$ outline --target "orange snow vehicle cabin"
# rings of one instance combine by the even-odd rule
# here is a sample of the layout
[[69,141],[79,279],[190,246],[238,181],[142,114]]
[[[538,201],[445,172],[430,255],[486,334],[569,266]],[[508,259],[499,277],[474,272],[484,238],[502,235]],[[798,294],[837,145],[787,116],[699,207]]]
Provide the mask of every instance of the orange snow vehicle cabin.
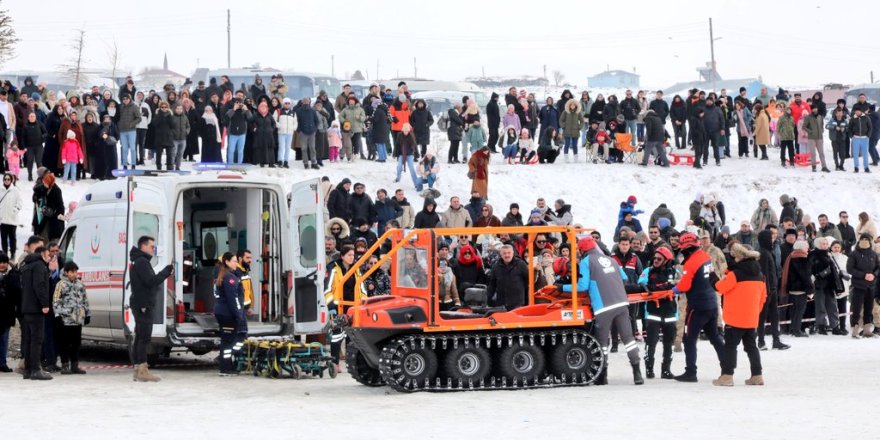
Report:
[[[441,310],[437,246],[444,236],[515,234],[523,235],[527,242],[524,260],[533,274],[534,240],[538,234],[564,234],[572,255],[576,255],[577,236],[589,231],[566,226],[455,228],[408,230],[395,229],[387,231],[353,266],[344,276],[336,279],[333,288],[336,307],[341,308],[338,319],[350,339],[346,347],[347,370],[358,382],[370,386],[388,385],[398,391],[488,389],[512,389],[592,384],[603,369],[605,361],[599,342],[590,334],[593,317],[587,292],[577,292],[577,260],[572,258],[569,269],[572,292],[563,292],[554,284],[535,290],[535,276],[529,277],[526,302],[512,309],[487,304],[490,293],[485,285],[475,285],[462,293],[462,306]],[[346,280],[354,276],[357,286],[386,261],[391,261],[391,294],[361,299],[358,294],[351,300],[343,300],[342,289]],[[388,239],[393,247],[372,268],[362,273],[361,266]],[[637,302],[650,298],[635,295]]]

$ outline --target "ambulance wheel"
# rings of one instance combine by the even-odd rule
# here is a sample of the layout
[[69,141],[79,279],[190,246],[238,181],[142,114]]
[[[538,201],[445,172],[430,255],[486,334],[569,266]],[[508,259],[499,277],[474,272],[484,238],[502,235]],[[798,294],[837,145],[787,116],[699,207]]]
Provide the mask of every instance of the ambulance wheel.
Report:
[[487,349],[482,347],[472,345],[468,346],[461,344],[458,347],[448,351],[444,359],[444,369],[447,377],[452,380],[452,387],[462,386],[466,387],[476,385],[482,380],[487,380],[492,370],[492,364],[490,355]]
[[524,384],[531,380],[537,381],[543,376],[545,365],[545,356],[543,351],[535,345],[521,344],[518,342],[501,350],[498,356],[498,369],[501,374],[510,380]]
[[332,380],[336,378],[338,374],[335,363],[328,361],[327,361],[325,365],[327,369],[329,376]]

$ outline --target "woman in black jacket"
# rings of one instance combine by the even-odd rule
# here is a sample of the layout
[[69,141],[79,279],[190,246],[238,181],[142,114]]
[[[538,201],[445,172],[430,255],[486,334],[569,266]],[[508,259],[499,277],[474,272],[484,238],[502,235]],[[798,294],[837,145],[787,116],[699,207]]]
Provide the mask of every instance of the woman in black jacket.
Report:
[[[102,162],[103,168],[93,168],[93,173],[97,173],[105,179],[113,179],[113,170],[117,169],[118,164],[117,147],[117,142],[120,136],[116,126],[108,115],[105,115],[101,123],[99,136],[101,144],[103,145]],[[133,170],[135,165],[132,165]]]
[[85,117],[85,121],[82,125],[84,140],[86,144],[86,150],[88,153],[88,162],[91,166],[92,175],[92,179],[101,180],[104,176],[103,171],[107,168],[104,164],[104,151],[103,144],[100,137],[101,127],[95,119],[94,113],[88,112]]
[[686,107],[684,102],[680,95],[675,95],[670,106],[670,116],[673,126],[676,149],[684,149],[687,145],[686,125],[687,116]]
[[45,126],[47,133],[43,155],[41,163],[53,173],[60,176],[60,169],[57,165],[60,152],[60,143],[58,137],[62,122],[66,118],[63,107],[56,105],[50,115],[48,115]]
[[482,259],[473,246],[467,244],[462,246],[458,253],[458,258],[452,263],[453,270],[457,283],[457,287],[460,295],[464,300],[464,294],[467,288],[471,287],[477,284],[486,284],[487,278],[483,266]]
[[276,126],[274,119],[268,111],[268,104],[264,102],[259,104],[258,111],[254,116],[253,127],[249,137],[253,136],[252,151],[252,164],[258,164],[263,168],[267,163],[271,169],[275,167],[275,156],[272,151],[275,151],[275,140],[278,138],[273,134]]
[[[829,250],[830,238],[821,237],[814,240],[814,248],[810,253],[811,271],[814,277],[814,285],[815,293],[814,298],[816,325],[819,334],[826,335],[830,329],[838,335],[839,319],[837,315],[836,295],[838,287],[838,280],[840,276]],[[839,287],[843,287],[841,282]]]
[[795,243],[792,252],[783,266],[782,284],[781,295],[791,294],[793,306],[790,329],[792,336],[804,338],[808,335],[802,331],[801,323],[806,309],[808,295],[814,294],[814,286],[812,280],[812,270],[808,254],[808,243],[802,240]]
[[195,155],[199,155],[199,142],[198,142],[200,130],[203,121],[199,116],[193,103],[188,97],[183,104],[186,116],[190,125],[190,129],[186,139],[186,146],[183,155],[185,160],[192,162]]
[[[461,104],[456,104],[454,108],[447,111],[448,124],[447,135],[450,142],[450,146],[447,159],[449,164],[455,164],[460,163],[458,156],[458,152],[463,133],[464,125],[464,121],[461,115]],[[490,144],[490,148],[494,148],[495,146]]]
[[427,109],[426,102],[420,98],[415,101],[415,108],[410,117],[410,123],[413,129],[420,152],[423,157],[426,153],[427,147],[430,143],[430,128],[434,122],[431,112]]
[[167,102],[161,101],[157,110],[150,124],[152,131],[152,142],[155,152],[155,161],[157,170],[161,170],[161,163],[163,151],[166,155],[166,169],[170,170],[174,170],[174,163],[172,125],[172,116]]
[[390,120],[388,107],[378,98],[373,98],[371,105],[375,105],[372,112],[371,119],[372,141],[376,149],[377,155],[377,162],[384,163],[387,159],[387,147],[390,141]]
[[38,167],[42,166],[43,144],[47,137],[47,131],[45,125],[38,121],[35,113],[30,113],[22,131],[22,138],[20,144],[20,148],[26,149],[25,158],[25,163],[28,173],[28,180],[33,181],[32,173],[34,163]]
[[606,104],[604,96],[602,94],[598,94],[596,99],[590,108],[589,119],[590,124],[604,122],[604,113]]
[[861,234],[855,250],[849,255],[846,271],[852,276],[852,289],[851,312],[850,320],[853,338],[858,338],[860,329],[858,324],[861,317],[864,325],[862,336],[868,338],[873,337],[874,326],[872,313],[874,290],[876,288],[877,278],[880,274],[880,262],[877,255],[871,248],[871,234]]
[[42,178],[42,185],[37,185],[34,190],[33,199],[36,211],[35,235],[39,235],[49,241],[56,240],[60,238],[64,229],[64,220],[62,220],[65,213],[65,207],[63,197],[61,190],[55,183],[55,175],[47,171]]

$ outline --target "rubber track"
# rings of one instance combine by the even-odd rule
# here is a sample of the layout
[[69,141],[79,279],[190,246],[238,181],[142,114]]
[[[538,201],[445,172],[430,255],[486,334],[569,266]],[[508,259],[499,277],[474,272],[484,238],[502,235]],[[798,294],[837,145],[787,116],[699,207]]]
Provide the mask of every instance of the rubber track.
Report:
[[[421,334],[404,336],[393,339],[383,347],[379,361],[379,370],[386,385],[400,392],[429,391],[502,390],[511,390],[590,385],[597,379],[606,361],[598,341],[584,330],[547,330],[545,331],[521,331],[493,333],[441,334],[431,335]],[[438,377],[432,382],[427,379],[423,382],[409,381],[402,381],[395,372],[400,370],[400,362],[394,359],[397,351],[407,345],[411,348],[422,348],[429,347],[437,353],[440,349],[456,348],[460,344],[487,347],[493,355],[495,350],[515,343],[535,345],[544,348],[574,340],[583,341],[587,344],[592,359],[598,358],[598,362],[591,362],[589,373],[569,376],[561,375],[554,376],[549,373],[550,362],[549,355],[547,361],[547,372],[541,377],[509,382],[506,377],[500,378],[493,376],[475,383],[471,381],[454,381],[450,378],[443,380]],[[441,357],[438,352],[438,365]]]

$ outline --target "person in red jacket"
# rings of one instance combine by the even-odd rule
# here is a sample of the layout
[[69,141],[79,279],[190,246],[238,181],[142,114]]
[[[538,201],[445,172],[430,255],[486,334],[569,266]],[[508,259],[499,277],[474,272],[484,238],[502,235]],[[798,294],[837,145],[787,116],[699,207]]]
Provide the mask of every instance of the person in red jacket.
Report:
[[731,246],[730,253],[734,260],[733,269],[726,272],[724,278],[717,282],[715,286],[723,298],[723,318],[726,325],[724,333],[725,342],[721,376],[712,383],[716,386],[733,386],[733,376],[737,360],[737,349],[741,341],[748,357],[751,370],[751,377],[745,381],[746,385],[764,385],[763,379],[760,352],[756,343],[758,319],[767,296],[766,287],[758,260],[761,254],[745,245],[736,243]]
[[696,234],[689,232],[681,235],[679,241],[679,249],[684,257],[682,272],[682,278],[673,290],[676,295],[686,294],[687,301],[685,334],[683,341],[686,360],[686,368],[684,373],[675,377],[675,380],[682,382],[697,382],[696,367],[697,353],[697,342],[700,332],[704,332],[715,349],[719,362],[723,358],[722,351],[724,343],[718,332],[717,324],[718,318],[717,300],[715,291],[713,278],[717,278],[714,273],[711,257],[699,248],[699,242]]

